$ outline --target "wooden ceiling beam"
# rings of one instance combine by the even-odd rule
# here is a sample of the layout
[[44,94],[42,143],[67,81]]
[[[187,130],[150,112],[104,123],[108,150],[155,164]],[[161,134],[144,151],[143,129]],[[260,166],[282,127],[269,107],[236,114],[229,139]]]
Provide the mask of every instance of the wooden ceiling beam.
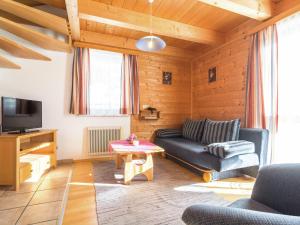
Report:
[[78,1],[76,0],[65,0],[67,13],[68,15],[68,19],[70,27],[71,34],[72,40],[80,40],[80,23],[78,13]]
[[42,26],[53,30],[66,35],[69,35],[69,32],[66,19],[43,11],[14,1],[8,0],[0,0],[0,6],[1,10],[3,10],[7,12],[15,15],[29,21]]
[[300,12],[300,1],[297,3],[292,7],[284,11],[264,22],[251,29],[247,32],[247,35],[255,33],[268,27],[287,17],[298,12]]
[[[86,31],[81,30],[81,36],[80,41],[83,43],[90,43],[88,44],[90,45],[85,47],[90,47],[93,45],[97,45],[106,46],[106,50],[108,48],[114,48],[130,50],[132,52],[136,54],[145,54],[145,52],[142,52],[136,48],[136,41],[138,40],[117,36],[113,35],[94,32]],[[157,54],[170,56],[182,58],[189,59],[193,58],[194,54],[192,51],[170,46],[166,46],[165,48],[160,51],[152,53],[150,54]],[[78,46],[78,41],[77,44]]]
[[34,0],[13,0],[22,4],[23,4],[33,7],[39,6],[43,4],[41,3],[40,3]]
[[47,61],[51,61],[51,59],[43,55],[24,46],[16,42],[6,38],[2,36],[0,36],[0,49],[2,49],[7,52],[16,57],[30,59],[40,60]]
[[1,28],[24,39],[29,41],[36,45],[45,49],[57,51],[63,51],[70,52],[71,48],[69,44],[63,41],[60,41],[56,39],[44,34],[32,29],[27,27],[23,25],[18,24],[2,17],[0,17],[0,28]]
[[300,12],[300,2],[298,3],[297,3],[292,7],[265,21],[250,29],[244,33],[237,35],[237,37],[232,39],[224,44],[219,46],[216,48],[212,48],[204,50],[201,54],[196,56],[193,60],[193,61],[203,57],[205,57],[212,52],[222,48],[227,45],[231,44],[236,41],[243,39],[244,39],[248,36],[260,31],[266,28],[275,24],[281,20],[290,16],[298,12]]
[[[97,22],[111,25],[129,29],[136,30],[144,32],[149,32],[150,28],[150,17],[149,15],[121,8],[116,7],[102,3],[94,1],[88,0],[79,0],[78,2],[79,18]],[[184,40],[205,44],[220,44],[224,42],[224,35],[221,33],[215,31],[178,22],[153,16],[153,33],[157,35],[161,35]]]
[[0,11],[0,17],[3,17],[14,22],[22,24],[30,25],[34,26],[32,25],[36,25],[35,24],[27,20],[21,18],[14,15],[1,10]]
[[237,14],[261,21],[265,20],[271,17],[272,15],[272,4],[271,0],[219,0],[197,0],[200,2],[220,8]]
[[63,0],[34,0],[37,2],[48,5],[52,6],[57,8],[66,9],[65,1]]
[[0,68],[16,69],[20,69],[22,68],[18,65],[5,58],[2,56],[0,56]]

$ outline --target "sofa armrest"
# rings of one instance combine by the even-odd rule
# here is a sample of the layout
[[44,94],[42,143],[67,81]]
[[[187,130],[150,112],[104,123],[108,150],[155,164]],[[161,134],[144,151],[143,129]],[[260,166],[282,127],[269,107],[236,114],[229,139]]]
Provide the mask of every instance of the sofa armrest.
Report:
[[275,164],[267,166],[260,169],[254,186],[251,198],[284,214],[299,216],[300,218],[300,195],[299,191],[300,181],[300,164]]
[[255,151],[257,154],[259,158],[260,167],[266,165],[267,161],[268,147],[269,135],[269,131],[265,129],[245,128],[241,128],[240,131],[239,136],[239,140],[244,140],[252,142],[255,144]]
[[155,135],[156,137],[161,138],[167,138],[178,137],[182,137],[182,130],[180,129],[169,128],[167,129],[160,129],[156,130]]
[[194,205],[187,208],[184,212],[182,216],[182,220],[188,225],[218,225],[222,224],[231,225],[267,225],[295,225],[300,224],[300,218],[293,216],[289,216],[278,214],[268,213],[236,208],[224,207],[213,206],[205,205]]

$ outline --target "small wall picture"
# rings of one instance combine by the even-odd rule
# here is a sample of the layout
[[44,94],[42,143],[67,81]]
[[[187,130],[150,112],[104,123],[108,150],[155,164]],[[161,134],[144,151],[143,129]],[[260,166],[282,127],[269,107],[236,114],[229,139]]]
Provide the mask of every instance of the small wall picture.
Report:
[[216,67],[211,67],[210,69],[209,67],[208,74],[208,79],[209,83],[217,81],[216,80]]
[[172,73],[170,72],[163,72],[162,82],[163,81],[162,83],[167,85],[171,85],[172,83]]

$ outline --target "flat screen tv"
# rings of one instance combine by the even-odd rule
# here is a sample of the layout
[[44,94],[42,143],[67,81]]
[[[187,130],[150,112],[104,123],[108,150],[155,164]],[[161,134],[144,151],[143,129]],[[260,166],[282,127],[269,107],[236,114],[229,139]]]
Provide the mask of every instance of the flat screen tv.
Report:
[[42,102],[38,101],[22,99],[7,97],[2,97],[2,132],[18,132],[22,133],[28,130],[32,129],[41,128],[42,126]]

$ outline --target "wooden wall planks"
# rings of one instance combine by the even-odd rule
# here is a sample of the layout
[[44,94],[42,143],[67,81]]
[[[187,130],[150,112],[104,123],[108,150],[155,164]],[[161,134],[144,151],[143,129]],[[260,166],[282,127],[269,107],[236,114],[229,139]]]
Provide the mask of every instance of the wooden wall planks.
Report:
[[[201,56],[192,61],[192,73],[191,77],[192,89],[192,118],[209,118],[217,120],[223,120],[236,118],[240,118],[242,122],[242,126],[244,126],[245,115],[246,81],[248,55],[250,44],[250,36],[246,34],[261,23],[259,21],[249,20],[230,31],[226,35],[226,44],[223,45],[214,49],[211,48],[203,49]],[[278,14],[292,8],[300,2],[297,1],[287,0],[278,2],[276,6],[276,14]],[[217,66],[217,81],[213,83],[208,84],[208,69],[213,66]]]
[[[131,131],[137,134],[139,138],[152,138],[154,130],[159,128],[176,127],[180,127],[185,118],[191,117],[195,119],[209,118],[217,120],[223,120],[236,118],[240,118],[244,125],[246,83],[246,75],[248,55],[250,40],[249,36],[242,38],[238,38],[256,25],[260,22],[249,20],[227,34],[227,40],[229,44],[214,49],[210,48],[204,49],[204,56],[196,59],[191,62],[183,62],[162,56],[140,56],[139,60],[140,74],[141,108],[143,104],[148,104],[161,110],[161,119],[154,121],[140,121],[136,116],[132,118]],[[163,70],[173,72],[173,84],[170,86],[166,85],[162,85],[161,78]],[[208,84],[208,69],[213,66],[217,66],[217,81],[213,83]],[[178,72],[184,76],[178,75]]]
[[[227,120],[236,118],[240,118],[244,127],[245,116],[246,79],[248,55],[250,44],[250,37],[247,33],[262,22],[252,20],[248,20],[239,26],[226,33],[226,44],[214,48],[210,47],[203,48],[200,56],[194,59],[191,64],[174,60],[161,56],[141,56],[139,62],[140,62],[141,96],[141,108],[143,104],[149,104],[161,111],[162,118],[156,121],[139,121],[137,117],[132,117],[132,132],[134,132],[141,138],[149,138],[153,135],[153,131],[159,128],[166,127],[179,127],[185,119],[190,116],[195,119],[209,118],[217,120]],[[174,84],[170,87],[161,84],[161,74],[163,70],[169,71],[173,72],[173,78]],[[286,0],[278,3],[276,10],[277,14],[285,10],[294,6],[296,1],[290,0]],[[217,81],[213,83],[208,83],[208,69],[213,66],[217,66]],[[192,94],[190,94],[190,86]]]
[[[160,119],[156,120],[139,120],[138,116],[133,116],[131,122],[131,131],[137,135],[141,139],[151,139],[156,129],[161,128],[167,128],[180,127],[185,119],[191,116],[191,96],[190,92],[191,88],[190,63],[173,58],[164,56],[150,55],[140,55],[138,59],[139,65],[140,87],[140,105],[141,109],[145,105],[150,105],[161,111]],[[172,85],[162,85],[162,71],[172,72]]]
[[[217,120],[224,120],[236,118],[240,118],[243,125],[244,119],[245,106],[246,76],[248,55],[250,40],[249,36],[246,38],[237,40],[221,48],[212,51],[196,60],[192,64],[192,117],[196,119],[203,118],[209,118]],[[208,83],[208,69],[215,66],[217,67],[217,81],[212,83]]]

